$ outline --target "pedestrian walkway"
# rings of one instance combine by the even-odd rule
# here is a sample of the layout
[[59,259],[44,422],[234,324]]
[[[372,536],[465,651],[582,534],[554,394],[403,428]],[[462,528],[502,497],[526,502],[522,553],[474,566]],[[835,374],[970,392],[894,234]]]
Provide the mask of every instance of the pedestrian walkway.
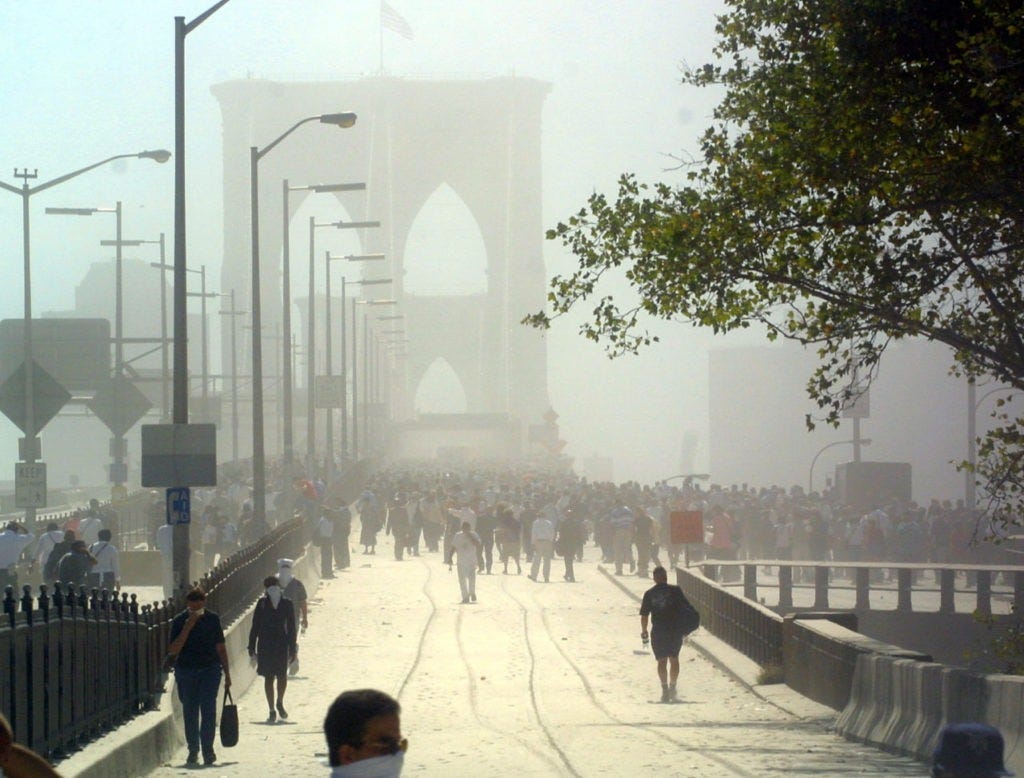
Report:
[[[661,704],[653,657],[640,645],[636,596],[652,582],[634,577],[613,580],[597,569],[595,548],[577,568],[578,584],[562,583],[560,561],[553,565],[551,583],[534,583],[524,575],[479,575],[477,581],[478,604],[461,605],[457,578],[435,554],[394,562],[384,544],[376,556],[352,555],[353,567],[311,591],[309,630],[300,640],[301,671],[290,681],[286,698],[289,720],[269,725],[260,681],[238,698],[242,734],[237,748],[218,750],[220,762],[205,772],[214,776],[315,776],[328,774],[321,724],[330,701],[344,689],[372,686],[399,697],[403,730],[410,742],[404,775],[473,776],[718,776],[812,775],[922,776],[927,766],[847,741],[829,731],[830,711],[813,704],[781,707],[749,690],[690,644],[683,647],[678,704]],[[171,762],[150,774],[155,777],[186,775],[184,749]]]

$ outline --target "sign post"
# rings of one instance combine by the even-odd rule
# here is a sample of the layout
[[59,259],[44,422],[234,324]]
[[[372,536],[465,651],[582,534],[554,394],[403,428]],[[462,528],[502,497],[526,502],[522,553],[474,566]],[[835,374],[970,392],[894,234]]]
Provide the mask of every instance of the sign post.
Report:
[[190,486],[216,486],[216,432],[214,424],[160,424],[142,426],[142,486],[166,487],[167,523],[173,526],[173,571],[175,592],[184,592],[190,585],[189,559],[190,555]]

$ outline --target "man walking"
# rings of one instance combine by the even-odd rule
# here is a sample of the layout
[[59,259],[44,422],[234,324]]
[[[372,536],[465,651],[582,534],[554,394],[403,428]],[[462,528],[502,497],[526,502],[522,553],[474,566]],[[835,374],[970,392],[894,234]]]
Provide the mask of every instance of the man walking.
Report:
[[659,566],[653,570],[652,575],[655,585],[644,593],[640,610],[641,628],[641,639],[646,643],[649,635],[648,628],[649,618],[653,623],[649,639],[657,662],[657,671],[662,687],[662,703],[677,700],[676,686],[679,673],[679,655],[684,637],[697,627],[687,616],[696,612],[683,593],[679,586],[667,584],[667,570]]
[[528,577],[533,581],[537,581],[537,576],[543,562],[543,574],[545,583],[549,581],[555,534],[554,524],[545,515],[540,515],[534,520],[531,530],[531,538],[533,553],[531,571]]
[[334,524],[332,519],[327,514],[329,510],[325,508],[320,511],[321,515],[314,529],[314,544],[320,549],[321,565],[321,578],[326,579],[334,578],[333,567],[333,538]]
[[13,587],[17,587],[17,565],[23,551],[35,538],[26,528],[12,520],[0,535],[0,593],[9,585]]
[[460,531],[453,536],[450,542],[447,554],[447,561],[450,571],[452,567],[453,555],[457,556],[458,575],[463,604],[476,601],[475,586],[475,578],[482,545],[481,540],[468,521],[464,521]]
[[93,588],[104,589],[111,591],[120,590],[119,551],[111,542],[112,534],[111,529],[105,528],[99,531],[97,541],[90,547],[89,552],[95,560],[95,564],[88,574],[89,587]]
[[179,698],[182,704],[185,735],[188,748],[187,766],[197,765],[201,747],[205,765],[215,764],[214,738],[216,733],[217,696],[223,671],[225,690],[231,687],[231,679],[223,629],[218,614],[205,610],[206,596],[204,589],[194,587],[186,596],[186,608],[172,620],[168,655],[176,656],[175,679]]

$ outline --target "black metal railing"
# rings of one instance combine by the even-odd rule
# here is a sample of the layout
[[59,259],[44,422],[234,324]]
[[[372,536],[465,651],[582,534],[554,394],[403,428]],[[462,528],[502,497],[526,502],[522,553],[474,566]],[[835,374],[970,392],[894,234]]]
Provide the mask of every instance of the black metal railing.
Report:
[[[0,661],[6,660],[6,671],[0,671],[0,710],[10,719],[16,740],[46,757],[62,756],[146,710],[153,708],[164,688],[165,675],[162,669],[172,618],[184,608],[183,596],[151,606],[137,602],[136,596],[58,584],[51,589],[43,584],[35,595],[27,584],[19,594],[7,586],[0,623]],[[308,534],[303,520],[297,517],[221,562],[197,582],[208,592],[208,608],[220,614],[225,625],[240,617],[262,592],[262,580],[276,569],[276,558],[300,556]]]

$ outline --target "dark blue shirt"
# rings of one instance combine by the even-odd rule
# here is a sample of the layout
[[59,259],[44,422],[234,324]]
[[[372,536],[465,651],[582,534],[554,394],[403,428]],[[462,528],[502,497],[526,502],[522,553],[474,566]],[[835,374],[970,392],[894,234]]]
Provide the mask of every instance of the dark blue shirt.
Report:
[[[219,615],[208,610],[197,621],[188,636],[183,647],[178,655],[175,666],[188,669],[198,669],[220,664],[220,658],[216,650],[216,645],[226,643]],[[171,644],[179,636],[189,615],[187,608],[172,620],[170,636]]]

